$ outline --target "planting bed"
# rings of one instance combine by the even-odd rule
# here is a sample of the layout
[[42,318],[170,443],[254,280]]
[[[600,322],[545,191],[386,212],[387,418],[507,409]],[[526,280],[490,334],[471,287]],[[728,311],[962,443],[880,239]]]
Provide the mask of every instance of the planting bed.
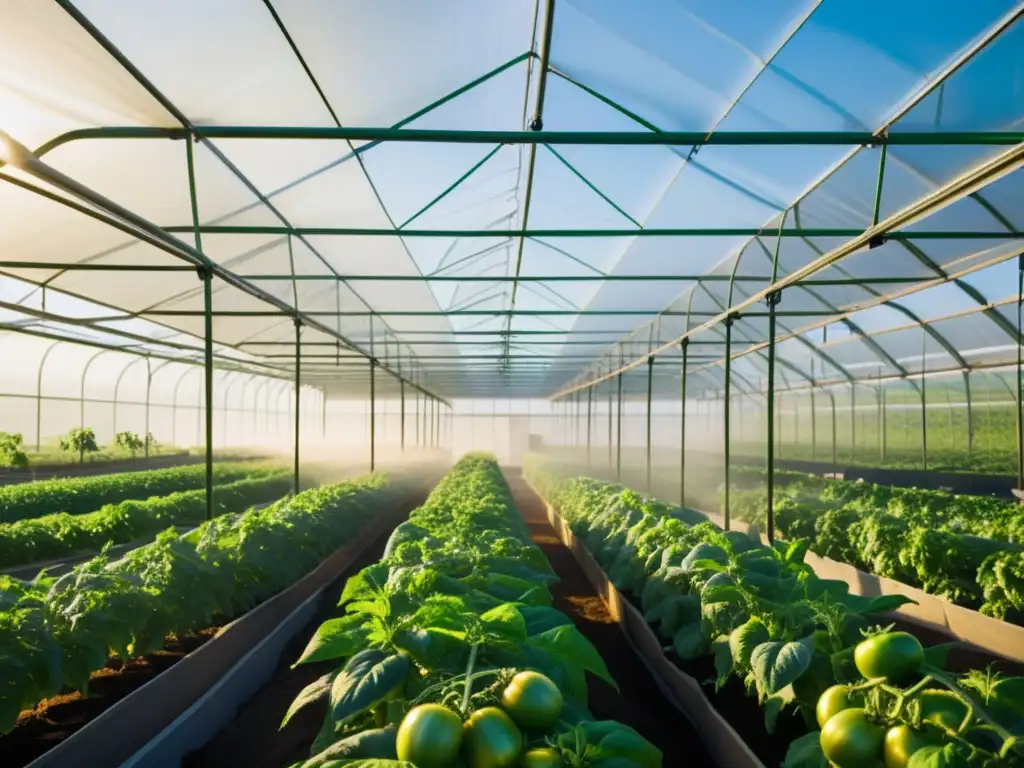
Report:
[[[61,615],[49,620],[56,629],[45,652],[63,654],[63,688],[46,697],[44,688],[26,689],[22,696],[29,697],[35,689],[45,693],[41,704],[20,715],[14,729],[0,738],[2,765],[24,765],[90,723],[99,726],[95,719],[107,720],[102,727],[89,727],[89,738],[69,740],[66,746],[76,745],[72,752],[90,755],[91,745],[138,739],[140,735],[129,727],[130,737],[114,733],[148,707],[162,717],[167,706],[152,698],[161,694],[151,693],[136,701],[143,691],[132,697],[132,709],[113,719],[100,717],[125,698],[187,657],[217,635],[219,645],[238,655],[245,652],[244,627],[273,604],[275,616],[293,602],[307,598],[316,581],[331,577],[351,559],[353,552],[345,549],[346,542],[359,539],[358,531],[376,517],[393,526],[397,504],[407,509],[418,486],[410,480],[383,485],[379,477],[311,490],[263,511],[246,513],[247,542],[232,543],[233,519],[223,518],[213,521],[218,533],[204,526],[186,539],[175,537],[131,552],[116,568],[130,572],[134,563],[149,570],[145,579],[159,578],[149,608],[127,593],[82,592],[88,607],[78,626],[61,629]],[[68,655],[91,637],[74,633],[95,632],[105,625],[111,639],[96,638],[98,647],[126,648],[131,641],[141,657],[124,652],[88,675],[88,697],[75,692],[73,656]],[[188,549],[198,546],[209,555],[215,552],[223,575],[216,577],[202,568],[188,581]],[[33,674],[32,657],[13,658],[14,683],[25,684],[18,673],[22,668]],[[11,636],[0,631],[0,642],[17,641],[31,615],[21,614]],[[157,643],[144,639],[152,622],[172,629]],[[241,614],[264,601],[268,602],[229,625],[224,617]],[[50,605],[50,597],[34,611],[60,610],[60,602]],[[83,566],[68,576],[80,582],[91,566]],[[66,759],[59,748],[45,757],[49,761]],[[170,690],[187,690],[191,671],[179,686],[176,682]],[[6,688],[5,712],[17,702]],[[29,685],[52,686],[53,682],[32,678]],[[172,552],[178,553],[164,565],[157,564]],[[249,642],[261,640],[273,624]],[[145,643],[157,646],[145,652]]]
[[[891,728],[912,726],[918,752],[930,743],[940,745],[954,762],[933,763],[953,766],[970,755],[990,768],[1019,765],[1017,741],[1024,727],[1023,667],[975,649],[949,647],[948,637],[896,618],[894,629],[917,637],[928,649],[901,681],[868,679],[861,664],[862,629],[895,623],[887,611],[899,605],[900,595],[866,598],[847,594],[845,582],[817,580],[801,562],[800,548],[783,544],[772,550],[734,532],[726,536],[691,511],[676,509],[615,486],[581,478],[560,478],[539,462],[531,464],[530,475],[566,514],[580,557],[621,590],[623,596],[669,647],[664,656],[686,675],[705,684],[704,694],[766,765],[806,768],[825,766],[813,711],[819,695],[837,682],[863,690],[871,717]],[[940,696],[952,697],[957,713],[946,721],[928,713]],[[889,664],[900,658],[891,649],[873,657]],[[835,760],[841,767],[866,765],[872,761]],[[811,607],[795,625],[785,617]],[[898,642],[899,635],[881,636],[879,643]],[[902,689],[907,709],[895,708]],[[907,765],[892,758],[886,765]],[[921,685],[909,686],[924,674]]]

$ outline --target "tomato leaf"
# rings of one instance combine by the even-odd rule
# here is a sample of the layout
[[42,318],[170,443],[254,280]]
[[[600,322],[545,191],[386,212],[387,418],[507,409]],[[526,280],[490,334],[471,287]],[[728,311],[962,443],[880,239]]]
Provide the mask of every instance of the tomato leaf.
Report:
[[925,664],[945,669],[948,658],[949,652],[953,649],[961,646],[961,643],[953,641],[926,647],[924,653]]
[[791,742],[781,768],[827,768],[828,764],[820,745],[820,731],[815,730]]
[[715,683],[715,690],[717,691],[725,685],[734,668],[732,654],[728,635],[723,635],[716,638],[712,641],[712,649],[716,674]]
[[362,625],[366,618],[361,614],[349,614],[343,617],[330,619],[321,624],[307,644],[301,656],[292,666],[292,669],[302,664],[350,657],[365,646],[366,632]]
[[302,764],[302,768],[320,768],[331,761],[343,760],[346,765],[352,765],[351,761],[369,758],[384,758],[386,762],[397,763],[396,737],[397,733],[397,725],[384,728],[366,730],[347,737],[335,743]]
[[764,698],[778,692],[799,678],[810,666],[814,654],[811,636],[797,641],[787,642],[770,642],[759,645],[752,650],[750,662],[760,697]]
[[754,617],[732,631],[729,637],[729,646],[731,651],[733,665],[738,669],[745,669],[750,663],[750,658],[754,648],[761,644],[771,641],[768,629],[759,618]]
[[961,749],[958,744],[948,744],[944,746],[927,746],[916,751],[907,763],[907,768],[959,768],[968,764],[966,760],[965,750]]
[[402,654],[388,655],[377,649],[367,649],[352,657],[332,684],[330,699],[332,716],[335,723],[342,723],[385,700],[404,684],[410,668],[409,658]]
[[682,660],[692,660],[707,654],[709,639],[705,633],[702,621],[696,621],[684,625],[677,631],[673,639],[673,649]]
[[527,643],[535,648],[546,652],[557,659],[572,666],[580,667],[600,678],[618,690],[617,684],[610,674],[602,658],[590,641],[573,625],[564,625],[541,633],[528,639]]
[[487,632],[500,635],[510,640],[526,640],[527,636],[526,621],[516,606],[509,602],[483,613],[480,617],[485,626]]
[[308,685],[296,696],[286,713],[279,727],[284,728],[293,716],[301,709],[308,705],[328,697],[334,680],[339,671],[335,670],[324,675]]

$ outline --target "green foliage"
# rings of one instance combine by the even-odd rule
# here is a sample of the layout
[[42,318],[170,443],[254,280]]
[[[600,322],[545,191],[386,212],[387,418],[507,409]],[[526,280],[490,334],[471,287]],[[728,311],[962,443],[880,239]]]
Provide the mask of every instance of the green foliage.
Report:
[[[57,514],[19,521],[0,527],[0,568],[71,555],[77,552],[99,549],[108,544],[123,544],[145,537],[152,536],[170,526],[199,524],[205,519],[206,507],[205,488],[156,496],[143,500],[130,500],[102,506],[98,511],[79,515]],[[244,512],[250,506],[276,500],[291,491],[291,475],[283,471],[274,472],[256,471],[252,476],[215,487],[213,515]]]
[[99,452],[99,446],[97,442],[94,430],[89,427],[81,427],[70,430],[65,436],[61,438],[59,444],[62,451],[71,454],[77,454],[79,458],[79,463],[84,463],[85,453]]
[[126,431],[115,434],[115,444],[120,448],[130,453],[133,459],[137,457],[138,453],[148,446],[135,432]]
[[[154,496],[162,496],[179,491],[201,488],[205,482],[205,467],[199,464],[165,469],[99,475],[86,477],[48,480],[0,486],[0,521],[9,522],[60,513],[75,515],[95,511],[107,504],[112,504],[131,499],[144,499]],[[240,463],[221,463],[214,466],[214,481],[221,483],[242,479],[258,471],[267,472],[271,470],[255,470],[252,465]]]
[[0,432],[0,466],[4,467],[19,468],[23,469],[27,467],[29,463],[27,455],[22,448],[23,442],[23,436],[19,433],[14,433]]
[[386,508],[403,489],[380,474],[306,491],[263,509],[218,517],[184,537],[170,529],[160,534],[153,543],[134,550],[115,562],[102,554],[56,579],[41,577],[31,584],[0,576],[0,658],[4,659],[0,692],[0,732],[11,729],[20,711],[67,687],[87,692],[89,675],[106,664],[111,653],[126,660],[161,648],[167,635],[181,635],[236,617],[298,580],[339,547],[351,540],[382,508]]
[[336,659],[342,667],[303,690],[285,715],[286,722],[299,708],[329,697],[331,705],[303,768],[318,766],[334,755],[384,759],[395,741],[377,736],[382,726],[393,725],[412,707],[429,703],[445,706],[466,718],[478,710],[499,705],[505,685],[523,668],[541,672],[557,685],[565,701],[560,719],[550,730],[530,734],[535,744],[547,739],[567,766],[628,765],[661,768],[661,753],[632,729],[617,723],[595,722],[586,709],[588,673],[615,684],[596,649],[563,614],[551,607],[548,586],[555,578],[544,556],[532,542],[494,460],[472,455],[461,460],[418,510],[392,534],[382,561],[364,569],[347,581],[340,602],[346,613],[321,625],[297,663]]

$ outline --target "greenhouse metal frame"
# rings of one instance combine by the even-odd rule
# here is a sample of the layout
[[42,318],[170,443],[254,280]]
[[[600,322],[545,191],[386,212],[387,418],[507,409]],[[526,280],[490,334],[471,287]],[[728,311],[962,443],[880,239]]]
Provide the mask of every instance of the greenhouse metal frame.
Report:
[[[680,483],[685,490],[688,401],[720,392],[727,524],[732,397],[765,400],[769,538],[772,538],[777,392],[831,399],[833,464],[836,461],[836,390],[850,388],[851,440],[855,444],[857,387],[877,391],[878,420],[886,413],[883,385],[906,381],[920,398],[922,465],[928,466],[926,388],[937,377],[961,375],[967,404],[967,450],[972,445],[971,372],[1012,372],[1019,487],[1024,487],[1024,419],[1021,418],[1024,237],[1020,201],[1024,114],[991,106],[1013,101],[1012,74],[1022,65],[1024,3],[980,3],[958,37],[942,26],[948,44],[903,92],[889,94],[872,112],[873,124],[786,69],[780,60],[805,37],[811,39],[829,0],[781,16],[771,46],[706,125],[648,119],[651,71],[601,70],[572,37],[560,59],[561,25],[583,28],[592,15],[570,2],[510,5],[530,38],[495,47],[523,51],[443,89],[441,76],[420,78],[435,98],[385,125],[352,126],[331,91],[337,89],[316,27],[333,12],[328,6],[233,0],[206,19],[217,34],[244,5],[253,42],[275,37],[280,68],[299,67],[291,86],[305,88],[322,114],[310,123],[276,124],[274,108],[249,105],[251,125],[181,107],[178,96],[149,75],[156,68],[178,89],[183,81],[198,92],[219,73],[185,61],[189,74],[174,77],[133,38],[145,14],[133,9],[118,20],[103,4],[6,0],[3,15],[19,16],[1,63],[25,78],[16,87],[0,83],[31,106],[23,120],[0,111],[0,190],[10,215],[40,222],[37,210],[100,225],[119,237],[72,253],[26,225],[4,239],[2,278],[29,290],[21,300],[0,302],[5,331],[53,340],[38,367],[37,443],[44,366],[50,351],[65,343],[136,353],[152,379],[154,361],[202,366],[208,509],[213,509],[214,368],[294,387],[294,462],[297,483],[303,385],[330,397],[369,393],[370,461],[374,467],[376,399],[382,386],[399,389],[404,450],[407,389],[426,401],[424,440],[440,445],[455,397],[550,397],[570,442],[586,446],[591,456],[595,395],[608,397],[608,464],[612,463],[613,397],[618,439],[615,466],[621,471],[623,400],[646,400],[646,471],[651,482],[652,402],[656,398],[681,403]],[[764,78],[787,74],[797,91],[832,119],[808,119],[806,126],[730,128]],[[389,146],[411,177],[443,164],[449,175],[396,218],[373,179],[368,161]],[[525,72],[518,126],[466,127],[452,121],[451,105]],[[677,172],[640,213],[627,171],[602,171],[612,151],[660,152]],[[556,197],[571,184],[614,220],[575,225],[572,214],[560,216],[572,227],[536,221],[545,206],[540,175],[566,174]],[[746,225],[660,208],[686,168],[700,168],[696,195],[716,190],[720,208],[749,206]],[[509,212],[474,188],[483,168],[508,149],[517,160]],[[172,199],[127,179],[117,187],[136,150],[139,162],[188,182]],[[102,114],[130,116],[120,124],[80,116],[72,91],[100,71],[106,76]],[[606,123],[587,131],[556,110],[559,98],[583,98],[600,107]],[[757,175],[780,173],[798,151],[814,155],[784,199]],[[1012,273],[1017,290],[995,298],[974,283],[978,275]],[[626,242],[604,263],[572,252],[594,242]],[[273,193],[249,176],[298,161]],[[343,198],[336,221],[305,214],[314,199]],[[743,173],[748,148],[780,152],[772,166]],[[485,9],[467,10],[458,34],[496,25]],[[446,146],[489,151],[467,168],[445,154]],[[958,326],[988,323],[976,350],[959,339]],[[455,199],[486,209],[446,224],[459,210],[438,213]],[[693,14],[709,46],[730,33]],[[421,32],[443,59],[448,34],[431,26]],[[53,310],[54,296],[89,302],[90,312]],[[44,66],[51,35],[75,47]],[[931,313],[927,295],[968,305],[950,312]],[[986,113],[964,95],[984,84],[991,90]],[[349,204],[343,182],[359,178],[365,199]],[[920,332],[919,354],[891,340]],[[561,266],[553,272],[535,269],[539,252]],[[174,3],[153,4],[152,13],[168,22]],[[943,20],[921,20],[917,33],[926,38]],[[312,188],[309,200],[274,201]],[[447,114],[448,127],[433,127],[433,115]]]

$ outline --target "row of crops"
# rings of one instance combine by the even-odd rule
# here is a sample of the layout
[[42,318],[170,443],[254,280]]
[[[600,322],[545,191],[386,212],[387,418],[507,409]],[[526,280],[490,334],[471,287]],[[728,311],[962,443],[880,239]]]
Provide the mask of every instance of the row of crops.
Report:
[[[213,518],[184,535],[166,526],[193,519],[202,502],[202,491],[184,491],[141,502],[122,502],[87,515],[42,518],[0,527],[0,541],[16,541],[12,531],[37,522],[42,531],[50,520],[55,531],[65,525],[69,536],[94,543],[105,536],[133,536],[142,529],[167,528],[152,541],[115,560],[102,553],[56,578],[43,572],[31,583],[0,575],[0,733],[12,729],[20,712],[57,693],[75,690],[87,693],[91,674],[108,664],[112,657],[125,662],[162,648],[168,636],[180,636],[225,623],[297,581],[408,492],[406,482],[376,474],[303,492],[261,509],[244,510],[253,499],[278,498],[288,491],[281,473],[267,470],[252,477],[251,467],[220,467],[218,479],[228,482],[216,490],[223,506],[238,511]],[[202,468],[188,468],[33,484],[2,489],[5,503],[13,505],[20,496],[38,509],[96,509],[94,505],[202,484]]]
[[552,607],[549,586],[556,579],[542,552],[533,544],[495,461],[472,455],[461,460],[430,496],[392,535],[382,558],[347,581],[341,599],[345,614],[322,624],[297,663],[334,660],[340,665],[301,692],[285,715],[285,723],[303,707],[326,702],[325,717],[302,768],[343,765],[382,768],[534,768],[660,768],[662,753],[627,725],[611,721],[596,721],[587,708],[587,672],[612,682],[601,656],[565,615]]
[[[908,600],[901,596],[862,597],[850,593],[847,582],[819,578],[803,560],[810,541],[802,538],[767,546],[742,533],[721,530],[696,512],[673,507],[614,484],[564,474],[535,457],[526,468],[530,481],[546,496],[618,589],[627,596],[666,645],[666,654],[684,671],[704,681],[716,707],[738,694],[762,715],[765,732],[776,735],[757,751],[766,764],[797,768],[860,768],[885,764],[886,768],[981,765],[996,768],[1024,763],[1024,678],[1002,676],[992,669],[973,669],[955,674],[946,670],[950,645],[923,647],[913,634],[893,630],[884,614]],[[742,707],[732,723],[742,733],[753,732]]]
[[[192,465],[174,468],[127,472],[75,478],[65,478],[0,486],[0,524],[63,512],[72,515],[95,511],[105,505],[131,499],[145,499],[181,491],[202,488],[205,482],[205,465]],[[214,481],[220,483],[243,479],[253,473],[252,464],[240,463],[219,463],[214,466]]]
[[[828,480],[812,475],[790,472],[776,474],[777,492],[775,504],[776,527],[782,538],[807,540],[814,553],[853,565],[859,569],[916,587],[960,605],[1012,623],[1024,624],[1024,517],[1018,504],[989,497],[955,495],[939,491],[896,488],[869,483]],[[764,473],[747,471],[729,500],[734,516],[764,525],[767,507]]]

